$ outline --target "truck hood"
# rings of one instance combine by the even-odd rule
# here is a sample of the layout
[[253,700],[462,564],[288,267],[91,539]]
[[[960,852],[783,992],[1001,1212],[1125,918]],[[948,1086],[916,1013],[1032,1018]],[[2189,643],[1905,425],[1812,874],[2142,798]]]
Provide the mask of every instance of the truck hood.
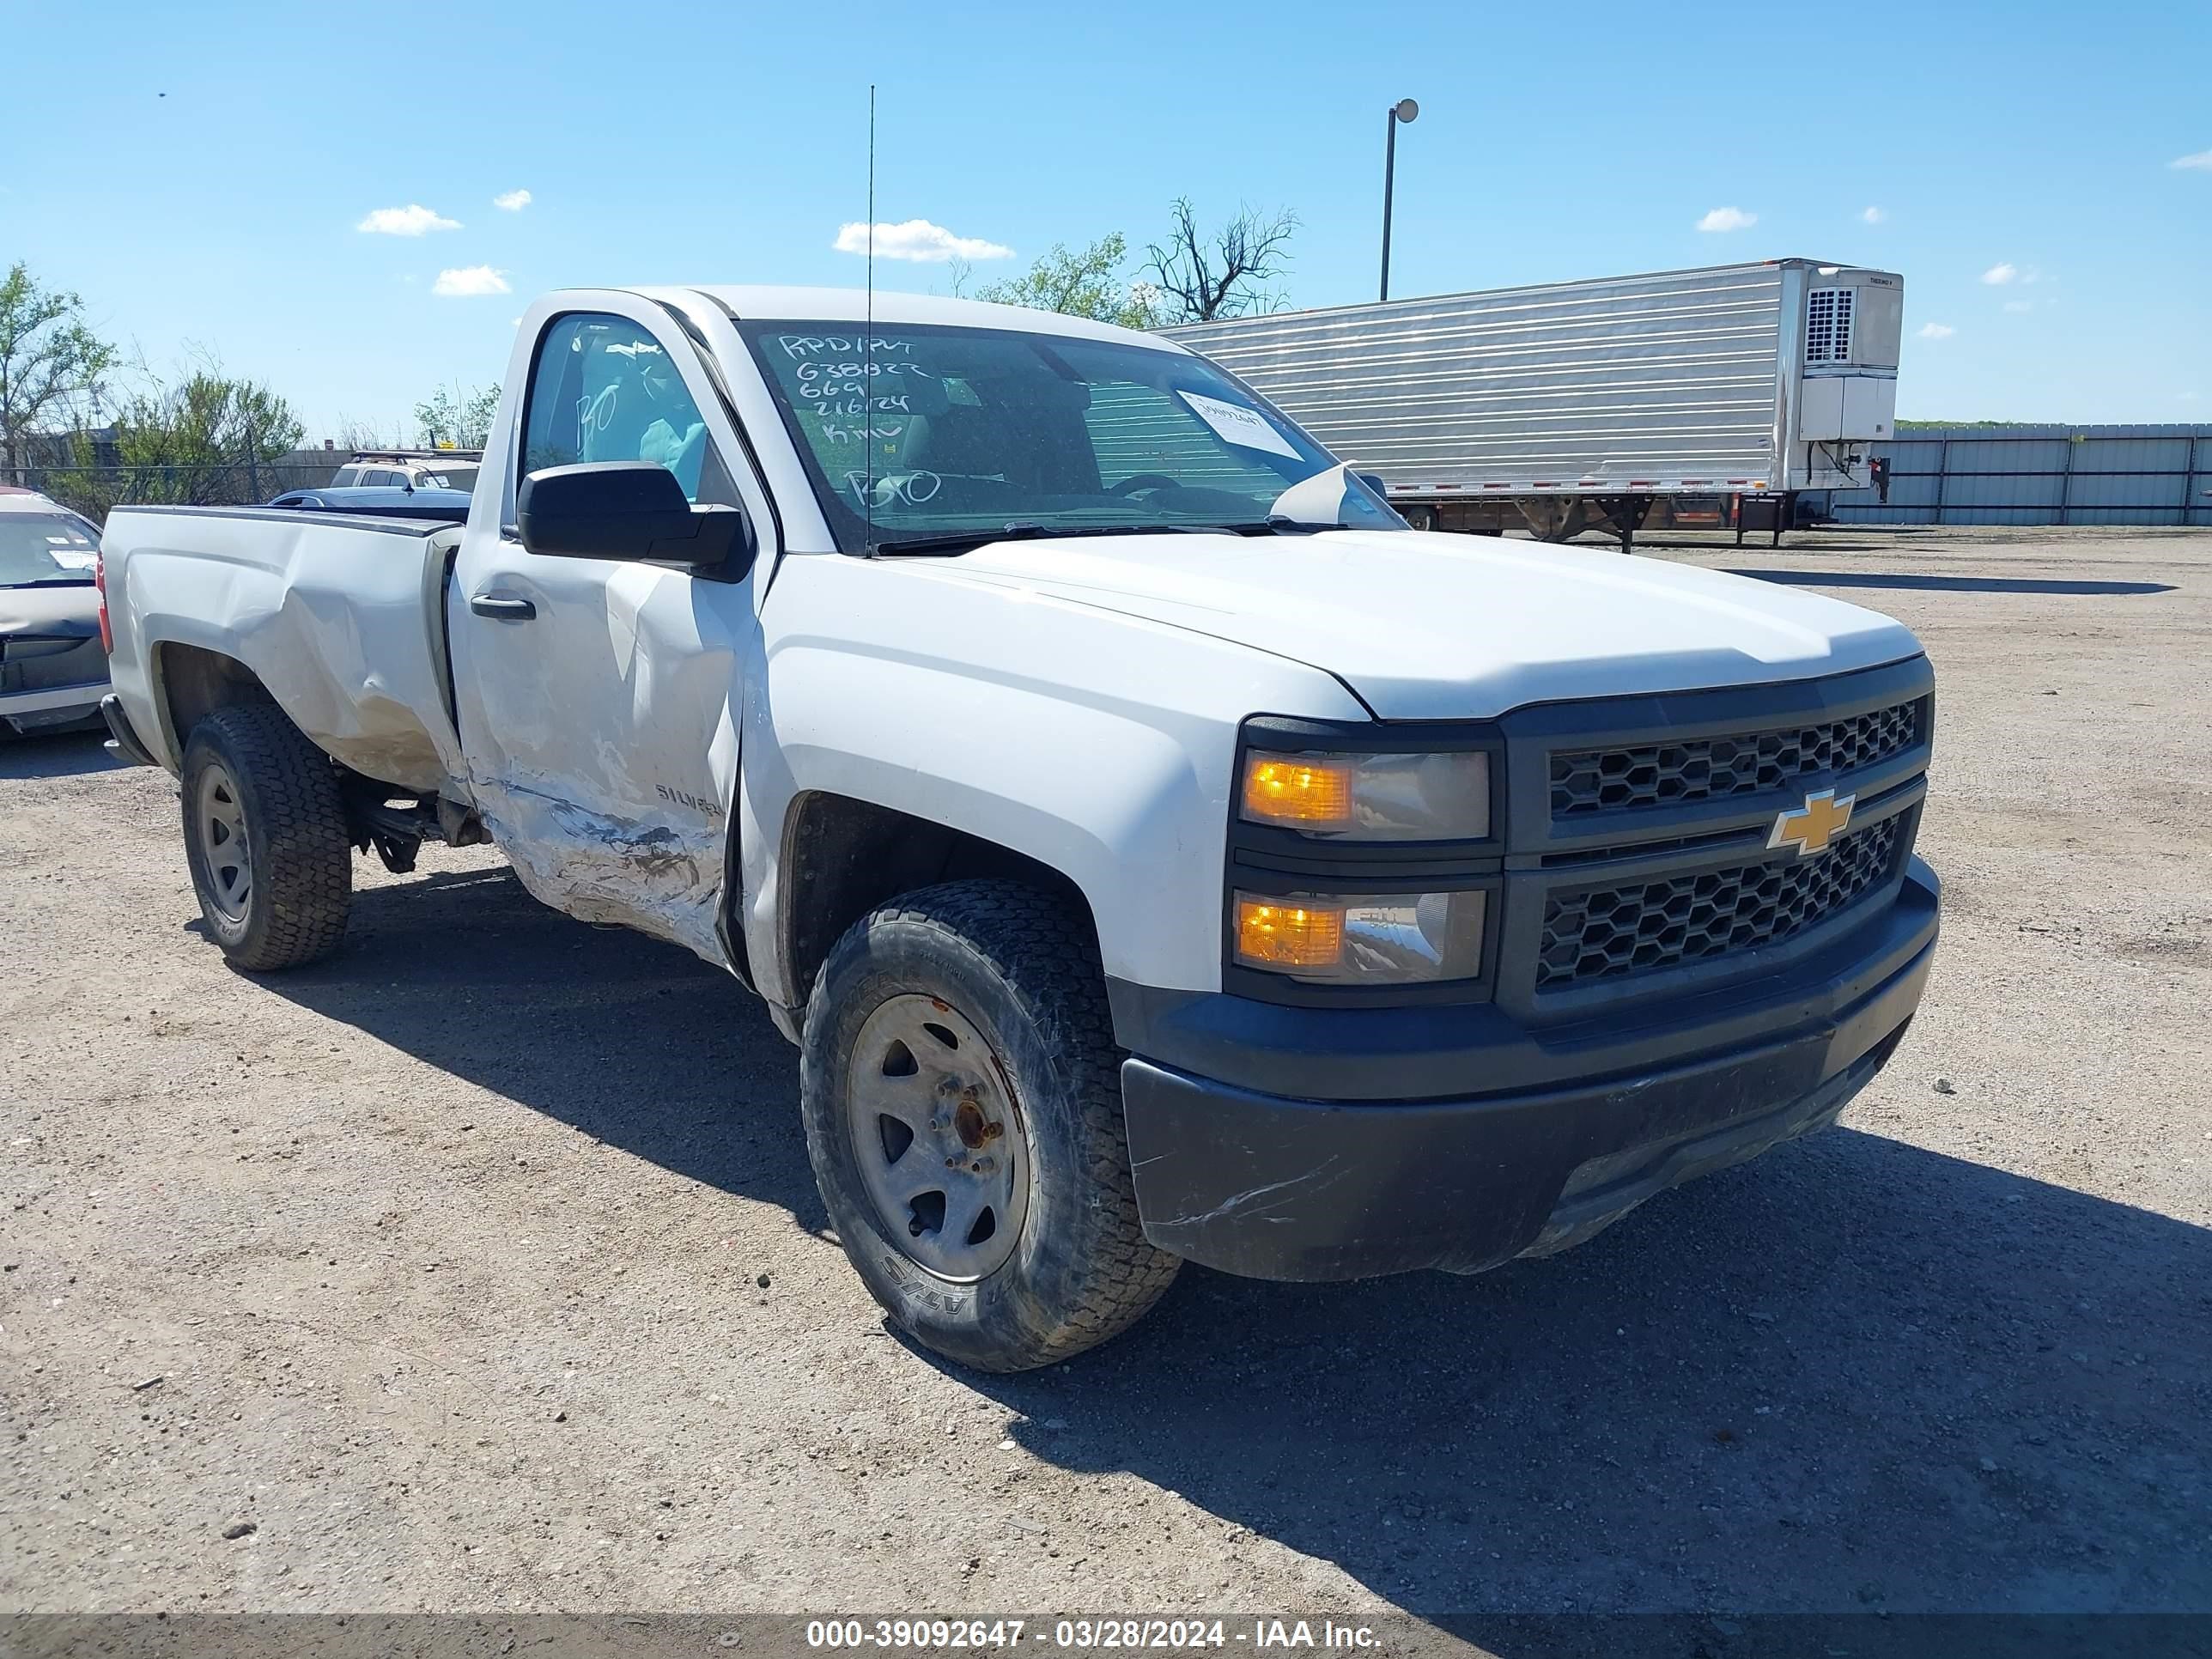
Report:
[[1487,718],[1530,702],[1754,684],[1870,667],[1917,654],[1920,645],[1901,623],[1868,610],[1778,584],[1614,552],[1442,532],[1347,531],[1259,537],[1180,533],[986,544],[953,562],[960,577],[1039,592],[1246,644],[1335,673],[1382,720]]

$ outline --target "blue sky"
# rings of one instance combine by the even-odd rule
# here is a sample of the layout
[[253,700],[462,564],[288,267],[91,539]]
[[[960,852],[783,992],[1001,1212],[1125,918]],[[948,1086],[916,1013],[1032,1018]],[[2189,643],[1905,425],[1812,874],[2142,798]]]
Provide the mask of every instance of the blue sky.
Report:
[[[2212,5],[2173,3],[1670,6],[1587,0],[1577,5],[613,5],[488,0],[403,9],[0,0],[10,68],[0,179],[0,255],[82,294],[94,323],[161,367],[198,350],[276,385],[320,435],[349,417],[391,429],[436,385],[500,379],[521,303],[545,288],[639,282],[859,283],[862,262],[832,247],[841,223],[864,218],[866,86],[879,86],[878,221],[921,220],[1018,256],[976,264],[978,280],[1015,271],[1047,246],[1121,229],[1141,247],[1182,193],[1213,217],[1245,203],[1300,214],[1289,297],[1302,307],[1373,297],[1384,109],[1404,95],[1422,105],[1400,145],[1393,292],[1404,295],[1800,254],[1902,270],[1909,313],[1899,410],[1909,417],[2212,422]],[[457,226],[408,237],[357,229],[371,213],[416,205]],[[881,286],[945,290],[944,264],[879,263]],[[441,295],[440,273],[481,268],[511,291]],[[1717,209],[1756,218],[1733,231],[1697,228]]]

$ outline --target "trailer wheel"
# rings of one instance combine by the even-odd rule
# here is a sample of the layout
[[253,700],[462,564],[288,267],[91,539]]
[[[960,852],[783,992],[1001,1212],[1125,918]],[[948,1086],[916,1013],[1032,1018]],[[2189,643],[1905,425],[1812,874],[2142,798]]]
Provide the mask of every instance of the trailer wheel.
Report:
[[342,941],[350,899],[351,848],[336,772],[328,759],[272,704],[240,704],[218,708],[199,721],[187,741],[182,770],[183,825],[188,865],[208,932],[234,966],[252,972],[301,966],[331,953]]
[[978,1370],[1005,1373],[1052,1364],[1109,1339],[1144,1315],[1167,1289],[1180,1263],[1148,1243],[1139,1223],[1122,1119],[1118,1063],[1097,951],[1080,917],[1048,895],[1010,882],[983,880],[934,886],[896,900],[855,923],[829,954],[810,999],[802,1042],[801,1100],[809,1152],[828,1214],[855,1270],[894,1321],[933,1350]]

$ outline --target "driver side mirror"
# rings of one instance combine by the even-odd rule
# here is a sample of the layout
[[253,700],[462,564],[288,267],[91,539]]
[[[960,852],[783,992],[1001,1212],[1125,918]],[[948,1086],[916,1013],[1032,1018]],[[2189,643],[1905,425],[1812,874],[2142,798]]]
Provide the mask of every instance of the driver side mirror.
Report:
[[536,471],[524,477],[517,496],[517,528],[526,549],[540,555],[622,561],[651,561],[719,568],[718,574],[741,575],[754,558],[756,547],[747,514],[736,507],[690,504],[672,472],[653,462],[607,461],[574,464]]

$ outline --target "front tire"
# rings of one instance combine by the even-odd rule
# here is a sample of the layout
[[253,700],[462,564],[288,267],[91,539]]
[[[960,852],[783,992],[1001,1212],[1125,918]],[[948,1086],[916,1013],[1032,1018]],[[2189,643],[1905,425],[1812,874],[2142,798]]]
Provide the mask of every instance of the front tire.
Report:
[[337,775],[329,760],[272,704],[240,704],[218,708],[202,720],[188,738],[182,771],[184,833],[191,875],[209,933],[234,966],[249,971],[268,971],[303,965],[331,954],[342,941],[350,899],[351,848]]
[[1122,1120],[1118,1063],[1097,953],[1079,914],[1045,894],[1009,882],[947,884],[899,898],[853,925],[824,961],[810,1000],[802,1047],[801,1101],[810,1154],[828,1214],[857,1273],[895,1321],[931,1349],[975,1369],[1006,1373],[1053,1364],[1115,1336],[1146,1312],[1168,1288],[1180,1263],[1145,1240],[1138,1216]]

